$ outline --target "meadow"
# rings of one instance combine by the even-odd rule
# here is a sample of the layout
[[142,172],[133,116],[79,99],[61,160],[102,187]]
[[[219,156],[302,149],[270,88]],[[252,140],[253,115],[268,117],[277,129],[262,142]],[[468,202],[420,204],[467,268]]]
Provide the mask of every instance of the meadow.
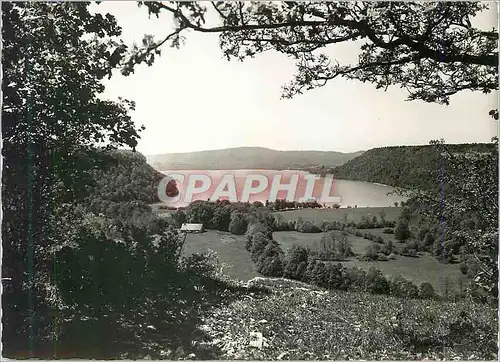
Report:
[[245,248],[245,244],[246,236],[240,236],[234,235],[228,232],[211,230],[198,234],[187,234],[183,251],[185,254],[200,253],[205,253],[212,249],[216,253],[220,262],[225,264],[227,267],[224,271],[228,276],[234,279],[245,281],[260,275],[255,270],[254,264],[250,258],[250,253]]
[[[418,284],[426,281],[432,284],[437,293],[442,294],[446,289],[459,290],[463,286],[462,275],[457,264],[442,264],[430,255],[423,254],[418,257],[406,257],[398,255],[395,260],[370,262],[360,261],[353,257],[341,263],[348,267],[357,266],[367,271],[371,266],[379,269],[386,275],[393,277],[400,275]],[[250,257],[250,253],[244,249],[246,237],[233,235],[227,232],[210,230],[200,234],[187,234],[184,249],[184,254],[203,253],[212,250],[217,253],[219,260],[226,265],[225,272],[230,278],[245,281],[260,275],[255,271],[255,266]],[[282,247],[285,252],[290,247],[295,244],[314,248],[321,237],[321,233],[315,234],[301,233],[293,231],[273,232],[273,237]],[[371,241],[349,234],[348,238],[352,245],[353,251],[358,254],[363,253],[364,249]]]
[[[442,264],[435,258],[425,253],[423,253],[417,257],[408,257],[397,255],[395,260],[383,261],[360,261],[353,257],[349,258],[341,263],[348,267],[359,267],[367,271],[371,266],[377,268],[384,274],[393,277],[400,275],[412,281],[418,285],[423,282],[427,282],[431,283],[437,293],[443,294],[447,288],[458,291],[463,287],[465,282],[457,264]],[[301,233],[294,231],[273,232],[273,237],[282,247],[284,251],[294,245],[299,245],[309,247],[313,249],[317,247],[323,233]],[[362,254],[367,246],[371,244],[371,241],[348,233],[347,237],[351,245],[353,252],[357,254]],[[390,238],[394,235],[380,234],[384,237],[387,236]]]
[[401,213],[402,207],[360,207],[358,208],[321,209],[306,209],[276,212],[273,214],[280,215],[286,221],[295,221],[299,218],[301,218],[305,221],[313,221],[319,223],[326,221],[344,221],[347,217],[347,221],[361,222],[363,217],[373,218],[373,215],[380,219],[380,213],[385,212],[385,219],[389,221],[395,221]]

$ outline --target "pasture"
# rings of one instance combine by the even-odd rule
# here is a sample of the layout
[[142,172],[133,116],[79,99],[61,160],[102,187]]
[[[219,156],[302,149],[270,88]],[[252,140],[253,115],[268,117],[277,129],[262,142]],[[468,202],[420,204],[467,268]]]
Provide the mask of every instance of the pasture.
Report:
[[[316,248],[321,238],[324,233],[302,233],[294,231],[282,231],[278,232],[274,232],[273,237],[281,246],[285,252],[294,245],[298,245],[310,247],[312,249]],[[372,242],[361,237],[357,237],[351,234],[348,234],[347,237],[351,245],[353,252],[357,254],[362,254],[367,246]],[[341,234],[339,233],[334,231],[334,233]]]
[[183,251],[185,255],[196,253],[207,253],[210,249],[216,252],[220,262],[228,265],[224,272],[231,278],[245,281],[260,275],[255,270],[254,264],[250,258],[250,254],[245,248],[246,236],[241,236],[233,235],[228,232],[210,230],[203,233],[197,234],[188,233],[185,242]]
[[[446,288],[456,290],[460,290],[461,284],[465,283],[458,264],[443,264],[428,254],[422,254],[417,257],[408,257],[397,255],[395,260],[370,262],[357,260],[354,256],[341,263],[348,267],[359,267],[365,270],[374,267],[380,270],[384,274],[393,277],[400,275],[407,279],[412,281],[417,284],[424,282],[428,282],[432,284],[437,293],[442,294]],[[273,232],[273,237],[282,247],[284,251],[288,250],[291,246],[296,245],[308,246],[312,249],[316,248],[323,233],[301,233],[293,231]],[[347,237],[351,244],[352,250],[357,254],[362,254],[367,246],[371,244],[372,242],[363,238],[348,234]],[[384,237],[388,236],[393,238],[393,235],[381,234]]]
[[299,218],[301,218],[305,221],[312,221],[319,223],[326,221],[345,221],[346,217],[348,221],[361,222],[363,217],[373,218],[375,216],[380,219],[380,214],[382,211],[386,214],[385,219],[389,221],[396,221],[401,213],[402,208],[398,207],[365,207],[361,208],[350,208],[328,209],[308,209],[285,211],[275,212],[274,215],[282,215],[283,220],[288,221],[295,221]]

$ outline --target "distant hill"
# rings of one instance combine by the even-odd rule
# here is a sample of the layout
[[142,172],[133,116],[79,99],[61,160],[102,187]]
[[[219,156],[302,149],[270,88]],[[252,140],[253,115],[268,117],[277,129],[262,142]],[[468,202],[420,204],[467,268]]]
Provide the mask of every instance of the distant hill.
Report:
[[184,153],[175,153],[146,156],[149,164],[159,171],[170,170],[195,169],[204,169],[208,170],[219,169],[271,169],[275,170],[294,169],[302,169],[317,166],[334,167],[342,164],[362,154],[364,152],[345,153],[330,151],[280,151],[259,147],[240,147],[234,148]]
[[[430,145],[423,146],[403,146],[376,148],[367,151],[357,157],[334,169],[334,174],[337,179],[342,179],[363,181],[380,183],[397,187],[412,187],[424,189],[436,188],[441,164],[440,156],[435,147]],[[482,143],[484,144],[452,144],[448,145],[451,152],[456,153],[483,152],[491,152],[494,148],[493,144]],[[444,172],[446,172],[446,164],[444,164]]]

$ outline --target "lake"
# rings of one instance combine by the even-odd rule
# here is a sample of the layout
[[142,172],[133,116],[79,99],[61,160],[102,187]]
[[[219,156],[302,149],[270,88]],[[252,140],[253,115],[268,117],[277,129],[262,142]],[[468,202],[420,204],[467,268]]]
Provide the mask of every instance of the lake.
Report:
[[[360,181],[342,180],[323,178],[318,175],[314,177],[310,172],[290,170],[279,171],[273,170],[173,170],[168,172],[162,170],[162,173],[170,175],[175,174],[182,175],[184,182],[177,181],[177,187],[180,192],[181,197],[177,202],[168,204],[175,207],[186,206],[190,202],[198,200],[217,199],[234,199],[230,201],[247,201],[251,202],[258,201],[264,202],[274,194],[275,198],[284,199],[287,194],[287,190],[280,190],[273,193],[273,182],[284,185],[290,183],[293,178],[297,177],[294,200],[301,201],[307,201],[304,199],[315,199],[320,203],[330,206],[336,203],[344,207],[350,206],[367,207],[388,207],[405,200],[405,198],[397,195],[386,195],[394,190],[395,188],[385,185]],[[161,189],[167,185],[163,184]]]

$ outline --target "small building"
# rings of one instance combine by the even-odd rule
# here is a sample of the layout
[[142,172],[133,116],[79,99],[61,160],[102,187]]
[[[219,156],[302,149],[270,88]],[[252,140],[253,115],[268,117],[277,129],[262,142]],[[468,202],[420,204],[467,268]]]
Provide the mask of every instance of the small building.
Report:
[[204,232],[203,224],[188,223],[184,223],[181,227],[181,231],[189,233],[199,233]]

